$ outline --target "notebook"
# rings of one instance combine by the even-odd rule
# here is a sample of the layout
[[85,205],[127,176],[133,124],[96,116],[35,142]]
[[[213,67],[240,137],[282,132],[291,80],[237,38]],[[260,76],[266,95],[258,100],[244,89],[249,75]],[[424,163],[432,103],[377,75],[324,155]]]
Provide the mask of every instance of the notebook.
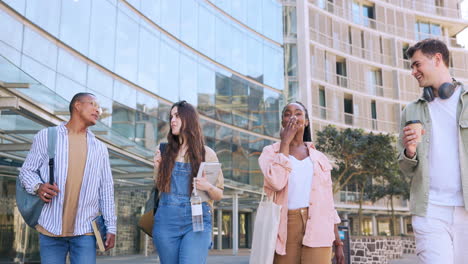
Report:
[[96,240],[98,247],[101,252],[105,252],[105,242],[107,233],[107,229],[104,223],[104,220],[102,215],[100,215],[93,219],[92,224],[93,231],[96,238]]
[[[197,174],[197,178],[201,178],[203,174],[203,170],[205,173],[205,177],[207,178],[208,182],[215,186],[218,178],[221,171],[221,163],[217,162],[202,162],[201,161],[199,170]],[[206,201],[211,200],[206,191],[199,191],[198,194],[201,197],[202,201]]]

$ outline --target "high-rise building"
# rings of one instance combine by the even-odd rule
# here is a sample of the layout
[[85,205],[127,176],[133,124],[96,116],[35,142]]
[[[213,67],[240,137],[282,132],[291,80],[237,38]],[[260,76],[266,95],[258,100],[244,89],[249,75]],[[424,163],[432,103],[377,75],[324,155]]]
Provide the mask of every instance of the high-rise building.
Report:
[[148,241],[137,228],[136,224],[153,184],[153,154],[159,142],[164,141],[168,131],[169,109],[173,102],[185,100],[196,106],[200,114],[207,145],[215,150],[221,162],[225,179],[224,199],[214,205],[213,219],[215,248],[250,247],[254,211],[260,197],[263,180],[257,160],[262,148],[279,138],[279,110],[283,103],[284,76],[283,71],[282,5],[276,0],[237,1],[201,0],[165,0],[157,1],[135,0],[56,0],[46,1],[0,0],[0,262],[6,260],[30,261],[38,258],[37,232],[25,226],[15,206],[15,179],[31,145],[34,134],[45,127],[69,120],[68,105],[74,93],[85,91],[95,94],[104,111],[100,121],[92,130],[109,148],[115,187],[118,230],[116,246],[110,254],[136,254],[146,252]]
[[[454,77],[463,82],[468,81],[468,51],[458,44],[456,35],[468,26],[468,22],[461,9],[461,1],[455,0],[329,0],[283,0],[284,10],[284,29],[285,66],[288,100],[299,100],[304,102],[309,110],[313,126],[313,134],[327,125],[334,125],[339,128],[361,128],[369,132],[398,134],[400,112],[405,105],[420,96],[421,91],[410,71],[410,63],[404,52],[409,46],[424,38],[435,38],[443,40],[451,51],[450,68]],[[365,218],[362,232],[366,234],[389,234],[388,200],[382,200],[375,203],[367,202],[363,205]],[[357,211],[357,190],[352,186],[348,186],[334,197],[342,218],[351,218],[352,230],[356,231],[357,225],[353,219]],[[406,233],[409,222],[407,201],[395,199],[395,206],[399,221],[397,233]]]

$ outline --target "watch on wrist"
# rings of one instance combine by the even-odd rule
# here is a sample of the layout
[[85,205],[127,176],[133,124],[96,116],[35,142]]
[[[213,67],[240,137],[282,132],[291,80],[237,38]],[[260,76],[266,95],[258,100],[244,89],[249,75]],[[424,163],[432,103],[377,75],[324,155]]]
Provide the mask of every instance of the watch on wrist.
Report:
[[33,191],[36,195],[37,194],[37,190],[39,189],[42,184],[43,183],[38,183],[34,186]]

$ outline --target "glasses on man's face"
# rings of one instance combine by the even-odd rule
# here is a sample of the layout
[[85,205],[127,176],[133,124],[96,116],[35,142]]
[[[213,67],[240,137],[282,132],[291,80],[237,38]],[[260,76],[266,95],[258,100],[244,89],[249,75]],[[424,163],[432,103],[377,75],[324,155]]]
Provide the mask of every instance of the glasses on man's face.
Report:
[[93,106],[93,108],[97,109],[99,113],[100,116],[102,113],[102,109],[99,104],[98,102],[94,101],[81,101],[84,103],[88,103]]

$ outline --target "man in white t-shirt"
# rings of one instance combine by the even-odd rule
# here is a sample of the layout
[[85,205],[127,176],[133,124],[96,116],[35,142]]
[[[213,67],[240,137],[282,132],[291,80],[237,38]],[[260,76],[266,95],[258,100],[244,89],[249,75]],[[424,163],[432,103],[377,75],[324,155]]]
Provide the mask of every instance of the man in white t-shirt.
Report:
[[[422,97],[406,106],[401,117],[401,128],[399,140],[399,164],[402,172],[412,178],[412,183],[410,195],[410,209],[413,216],[412,221],[416,242],[416,251],[420,263],[428,264],[433,263],[455,264],[468,263],[468,190],[468,91],[464,89],[462,84],[453,79],[449,71],[449,52],[447,47],[442,41],[434,39],[426,39],[417,43],[408,49],[407,54],[411,61],[412,74],[423,89]],[[422,124],[422,130],[416,124]]]

